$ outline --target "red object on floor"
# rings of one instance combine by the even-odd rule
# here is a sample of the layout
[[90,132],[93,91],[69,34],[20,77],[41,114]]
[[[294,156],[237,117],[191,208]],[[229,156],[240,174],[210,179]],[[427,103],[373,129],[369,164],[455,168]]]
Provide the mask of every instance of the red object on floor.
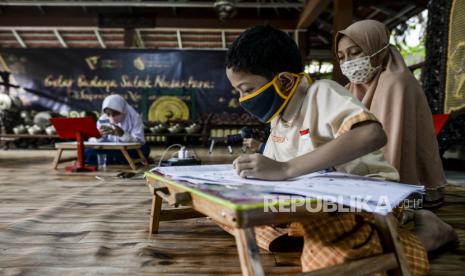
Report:
[[433,114],[433,120],[435,131],[436,136],[438,135],[444,126],[447,121],[449,117],[449,114]]
[[84,162],[85,158],[84,149],[85,151],[84,140],[91,137],[95,137],[97,138],[101,137],[100,133],[96,127],[96,123],[92,117],[83,117],[81,118],[51,118],[50,121],[55,128],[60,138],[67,139],[76,139],[77,145],[77,153],[78,159],[75,165],[65,167],[65,170],[71,172],[85,172],[96,171],[96,166],[85,166]]

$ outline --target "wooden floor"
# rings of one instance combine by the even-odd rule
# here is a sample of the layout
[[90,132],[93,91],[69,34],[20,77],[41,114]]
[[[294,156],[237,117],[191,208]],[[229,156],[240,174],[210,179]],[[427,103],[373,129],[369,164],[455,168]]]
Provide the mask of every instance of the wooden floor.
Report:
[[[127,275],[194,274],[203,275],[207,274],[238,275],[240,271],[234,239],[206,218],[194,219],[175,222],[161,222],[159,235],[148,237],[149,210],[151,201],[149,191],[140,176],[126,181],[114,176],[123,168],[114,167],[105,173],[73,174],[66,173],[61,169],[57,171],[50,169],[54,152],[45,150],[13,151],[0,151],[0,275],[108,275],[123,274]],[[462,242],[460,247],[440,254],[431,260],[431,275],[465,275],[465,187],[447,186],[447,204],[436,212],[439,216],[456,228]],[[298,253],[274,254],[263,251],[261,257],[267,273],[288,275],[300,271]],[[204,163],[228,163],[233,159],[224,148],[217,148],[210,157],[204,149],[198,151]],[[154,151],[151,156],[155,159],[160,156],[160,151]],[[96,179],[96,175],[103,177],[104,181]]]

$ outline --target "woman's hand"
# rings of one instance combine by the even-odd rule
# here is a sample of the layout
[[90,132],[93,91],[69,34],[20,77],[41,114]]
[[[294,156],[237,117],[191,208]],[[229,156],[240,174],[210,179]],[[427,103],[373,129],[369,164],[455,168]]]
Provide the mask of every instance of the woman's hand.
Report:
[[252,154],[248,155],[242,155],[237,158],[233,161],[233,166],[239,176],[245,178],[249,177],[267,180],[284,180],[288,178],[288,164],[285,162],[279,162],[268,158],[260,154]]
[[124,134],[124,131],[118,126],[114,124],[110,125],[112,126],[105,125],[101,125],[99,131],[102,136],[111,135],[117,136],[120,137]]

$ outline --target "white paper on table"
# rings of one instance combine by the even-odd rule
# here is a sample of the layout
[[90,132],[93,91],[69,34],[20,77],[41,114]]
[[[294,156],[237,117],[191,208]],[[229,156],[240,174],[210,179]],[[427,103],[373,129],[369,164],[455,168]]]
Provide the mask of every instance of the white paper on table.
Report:
[[[317,172],[292,179],[284,181],[270,181],[254,179],[245,179],[238,176],[230,163],[225,165],[209,165],[173,167],[157,167],[151,170],[170,177],[175,180],[191,182],[196,184],[211,183],[228,186],[254,185],[261,186],[271,193],[293,194],[311,198],[318,198],[322,199],[333,198],[338,198],[338,202],[350,207],[357,207],[369,211],[383,214],[387,213],[397,206],[407,197],[413,193],[423,191],[423,186],[411,185],[388,181],[384,181],[368,177],[359,176],[336,172]],[[354,198],[364,199],[365,205],[360,206],[360,202],[354,202]],[[389,205],[376,208],[378,203],[389,203]]]

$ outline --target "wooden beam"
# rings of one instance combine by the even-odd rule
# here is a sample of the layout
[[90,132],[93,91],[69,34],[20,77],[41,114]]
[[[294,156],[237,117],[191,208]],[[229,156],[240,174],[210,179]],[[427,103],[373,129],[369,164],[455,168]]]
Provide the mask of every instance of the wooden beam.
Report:
[[225,31],[223,29],[221,32],[222,44],[222,48],[226,49],[227,48],[226,39]]
[[331,1],[329,0],[308,0],[304,9],[301,13],[297,24],[297,29],[305,29],[309,27],[318,17],[328,6]]
[[316,34],[318,35],[316,37],[321,41],[326,44],[331,44],[329,40],[327,38],[320,34]]
[[103,38],[102,38],[98,29],[96,29],[95,28],[94,33],[99,43],[102,48],[106,48],[106,44],[104,42]]
[[84,15],[79,17],[75,16],[69,16],[49,15],[45,16],[37,15],[13,15],[2,15],[0,18],[0,26],[8,26],[15,27],[30,26],[43,27],[47,26],[56,27],[65,27],[69,26],[78,27],[98,27],[98,17],[89,15],[85,16]]
[[310,48],[310,52],[308,58],[310,60],[331,61],[332,59],[332,51],[329,49],[316,49]]
[[305,65],[309,51],[308,48],[308,33],[305,31],[296,30],[294,33],[294,38],[299,48],[303,65]]
[[390,17],[382,22],[387,26],[389,26],[391,23],[400,18],[403,21],[405,21],[409,18],[404,15],[417,8],[413,5],[408,5],[408,6],[399,11],[388,16]]
[[27,45],[26,44],[17,31],[13,29],[12,32],[14,36],[18,42],[21,46],[23,48],[27,48]]
[[143,40],[142,36],[140,32],[141,31],[136,29],[135,33],[138,47],[141,48],[145,48],[145,44]]
[[43,7],[39,5],[37,6],[36,6],[42,15],[45,15],[45,11]]
[[332,33],[332,24],[324,20],[318,18],[316,21],[317,24],[319,28],[320,29],[327,32],[328,33]]
[[[223,22],[216,18],[180,17],[156,17],[155,21],[157,28],[176,28],[180,29],[188,27],[193,28],[220,29],[245,29],[251,26],[266,23],[274,27],[281,29],[295,29],[297,19],[285,19],[267,20],[262,18],[236,19],[231,21]],[[47,14],[47,16],[35,15],[21,15],[3,14],[0,18],[0,26],[23,27],[29,26],[42,27],[99,27],[98,16],[92,14],[76,16],[68,16]]]
[[180,30],[176,30],[177,41],[178,43],[178,48],[181,49],[183,48],[181,34]]
[[64,39],[63,38],[60,34],[58,30],[56,29],[53,30],[55,36],[56,36],[59,42],[62,46],[62,47],[67,48],[68,48],[68,46]]
[[177,28],[181,29],[187,26],[190,28],[197,28],[220,29],[227,29],[236,28],[245,29],[251,26],[257,25],[268,24],[274,27],[281,29],[295,29],[296,19],[281,19],[271,20],[256,18],[246,18],[240,19],[238,18],[231,21],[221,21],[216,18],[182,18],[168,17],[160,18],[156,17],[156,28],[167,27]]
[[341,72],[339,64],[337,55],[335,53],[337,46],[334,42],[334,38],[337,32],[346,28],[352,24],[353,14],[353,0],[334,0],[333,5],[334,14],[333,19],[333,34],[332,38],[333,44],[332,50],[333,60],[333,80],[334,80],[342,85],[348,84],[348,80]]
[[[181,8],[214,8],[214,4],[213,1],[179,1],[175,2],[167,1],[57,1],[25,0],[19,1],[1,0],[0,6],[36,6],[69,7],[107,7],[105,8],[114,7],[135,7],[148,8],[152,7],[159,8],[170,8],[174,7]],[[254,2],[248,3],[242,3],[240,2],[235,4],[235,7],[240,8],[271,8],[275,9],[280,8],[302,8],[303,3],[277,3],[273,2],[269,3]]]

